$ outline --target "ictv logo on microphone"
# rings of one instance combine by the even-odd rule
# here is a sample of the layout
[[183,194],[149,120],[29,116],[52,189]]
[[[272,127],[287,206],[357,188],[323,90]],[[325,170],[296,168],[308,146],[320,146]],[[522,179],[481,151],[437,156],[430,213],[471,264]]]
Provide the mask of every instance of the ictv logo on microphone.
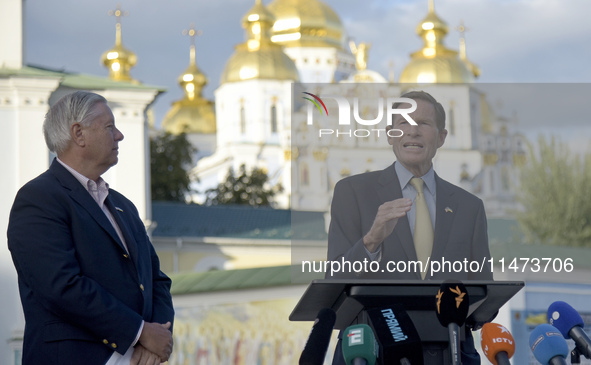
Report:
[[[338,125],[331,128],[318,128],[318,137],[321,138],[329,136],[357,138],[367,138],[374,135],[379,137],[385,135],[389,137],[402,137],[405,133],[400,129],[392,128],[395,115],[399,115],[405,119],[410,125],[415,126],[419,125],[408,115],[417,109],[417,104],[415,100],[409,98],[393,97],[372,99],[371,114],[376,117],[372,119],[363,119],[360,114],[366,113],[369,108],[367,99],[364,102],[363,113],[361,111],[362,108],[358,97],[349,98],[337,95],[320,96],[307,92],[301,92],[306,95],[301,97],[309,102],[307,110],[307,125],[311,126],[315,124],[314,119],[314,114],[320,114],[320,117],[326,118],[329,117],[329,112],[325,102],[327,99],[335,101],[338,109],[337,117],[338,121]],[[352,125],[351,116],[352,115],[357,125]],[[383,127],[384,118],[386,123]],[[378,124],[382,123],[382,127]]]

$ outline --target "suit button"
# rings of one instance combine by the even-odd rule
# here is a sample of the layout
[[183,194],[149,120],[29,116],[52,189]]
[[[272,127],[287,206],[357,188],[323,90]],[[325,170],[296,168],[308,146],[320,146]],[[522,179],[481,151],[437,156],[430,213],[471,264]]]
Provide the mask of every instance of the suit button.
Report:
[[128,257],[129,259],[129,255],[127,254],[123,254],[123,257],[127,259]]
[[107,339],[104,339],[103,342],[106,346],[109,342]]
[[112,343],[111,346],[114,350],[115,349],[117,348],[117,345],[114,343]]
[[143,292],[144,290],[144,288],[143,284],[140,284],[140,288]]

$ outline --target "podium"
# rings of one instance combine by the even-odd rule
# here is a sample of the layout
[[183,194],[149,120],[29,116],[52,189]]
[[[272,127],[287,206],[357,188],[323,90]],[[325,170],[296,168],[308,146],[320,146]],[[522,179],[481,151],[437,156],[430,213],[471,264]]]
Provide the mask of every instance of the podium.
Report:
[[[290,321],[314,321],[322,308],[332,308],[337,316],[334,328],[342,330],[353,324],[363,323],[370,324],[367,315],[368,310],[387,307],[394,304],[402,305],[412,321],[420,338],[425,353],[426,349],[441,353],[425,358],[425,365],[446,363],[449,355],[447,351],[449,340],[448,330],[439,323],[436,314],[436,295],[443,281],[359,280],[326,279],[312,281],[289,317]],[[524,286],[524,282],[518,281],[463,281],[469,298],[469,310],[465,325],[461,331],[461,341],[465,340],[465,327],[472,330],[478,330],[483,324],[492,320],[500,308]],[[381,336],[376,332],[376,337]]]

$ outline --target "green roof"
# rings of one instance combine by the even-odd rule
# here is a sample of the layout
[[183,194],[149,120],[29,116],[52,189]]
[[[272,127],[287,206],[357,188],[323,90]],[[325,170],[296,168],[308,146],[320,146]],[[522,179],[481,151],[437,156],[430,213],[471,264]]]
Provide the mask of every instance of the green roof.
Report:
[[[193,294],[200,293],[286,286],[306,284],[315,279],[320,279],[324,278],[324,273],[306,273],[302,274],[299,266],[287,266],[266,267],[232,270],[213,271],[197,273],[182,273],[171,275],[172,283],[171,294],[176,295]],[[490,247],[492,256],[497,264],[500,258],[505,258],[505,271],[513,258],[544,258],[561,259],[572,258],[574,270],[591,269],[591,249],[586,248],[554,246],[514,243],[492,243]],[[542,267],[546,264],[541,262]]]
[[108,78],[79,73],[67,72],[63,70],[58,70],[46,68],[38,66],[28,65],[18,69],[12,69],[0,67],[0,77],[6,77],[13,76],[41,78],[45,77],[50,78],[61,78],[61,86],[79,89],[92,89],[96,90],[111,89],[153,90],[154,89],[160,92],[166,91],[166,89],[161,87],[136,83],[127,81],[115,81]]
[[231,270],[213,271],[198,273],[182,273],[171,275],[172,283],[171,293],[174,295],[193,294],[198,293],[260,288],[273,287],[277,287],[307,283],[314,279],[320,279],[324,275],[320,273],[314,273],[310,274],[305,277],[299,277],[295,281],[291,274],[297,272],[296,268],[287,265],[285,266],[265,267]]
[[[191,235],[197,233],[180,229],[191,222],[193,229],[198,226],[194,223],[210,217],[212,222],[206,221],[210,231],[199,232],[215,236],[241,236],[250,237],[251,228],[255,227],[263,233],[271,229],[289,226],[292,212],[263,208],[222,206],[218,207],[190,206],[165,203],[156,203],[156,210],[163,221],[172,225],[161,232],[161,236],[183,234]],[[301,274],[301,267],[289,266],[276,266],[234,270],[213,271],[198,273],[181,273],[172,275],[172,293],[176,295],[285,286],[306,284],[315,279],[320,279],[324,277],[323,273]],[[591,270],[591,248],[587,248],[523,243],[523,236],[516,221],[511,219],[493,219],[488,220],[489,243],[491,254],[497,265],[500,258],[505,258],[505,271],[513,259],[530,258],[542,258],[561,259],[571,258],[575,270]],[[310,225],[310,231],[320,233],[324,224],[323,216],[315,212],[299,212],[306,219],[299,219],[298,223],[304,226]],[[212,233],[217,226],[231,227],[234,221],[235,232]],[[265,234],[252,237],[265,238]],[[544,266],[545,262],[541,260],[540,265]],[[302,229],[294,229],[295,233]],[[239,222],[245,226],[241,228]]]
[[41,69],[33,67],[25,66],[19,69],[15,69],[0,67],[0,77],[16,76],[33,77],[63,77],[63,73]]

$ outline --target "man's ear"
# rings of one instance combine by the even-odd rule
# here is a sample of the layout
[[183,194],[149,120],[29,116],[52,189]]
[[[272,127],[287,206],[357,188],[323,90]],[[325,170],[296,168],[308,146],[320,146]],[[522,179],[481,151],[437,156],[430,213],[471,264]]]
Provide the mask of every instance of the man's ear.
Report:
[[448,133],[449,132],[445,129],[442,129],[442,130],[438,132],[438,148],[442,146],[444,144],[446,137]]
[[81,124],[77,122],[71,125],[70,130],[71,138],[73,142],[77,145],[81,147],[85,146],[85,139]]

